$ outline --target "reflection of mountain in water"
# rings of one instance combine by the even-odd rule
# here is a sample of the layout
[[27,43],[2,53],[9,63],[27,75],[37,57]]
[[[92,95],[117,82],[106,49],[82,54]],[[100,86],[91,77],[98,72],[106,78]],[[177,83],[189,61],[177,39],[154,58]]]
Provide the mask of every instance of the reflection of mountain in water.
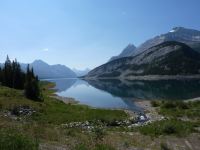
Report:
[[144,81],[116,80],[105,79],[107,80],[98,79],[100,80],[87,80],[87,82],[96,88],[103,90],[110,93],[114,96],[117,96],[122,98],[122,99],[126,98],[139,99],[156,100],[154,99],[161,100],[179,100],[192,98],[199,97],[200,95],[200,80],[172,80],[152,81]]
[[55,89],[59,92],[65,91],[75,84],[77,80],[78,79],[51,79],[53,80],[48,80],[55,83],[56,83]]
[[83,80],[77,79],[76,78],[76,82],[73,84],[73,88],[74,87],[82,85],[90,86],[91,85],[87,82]]

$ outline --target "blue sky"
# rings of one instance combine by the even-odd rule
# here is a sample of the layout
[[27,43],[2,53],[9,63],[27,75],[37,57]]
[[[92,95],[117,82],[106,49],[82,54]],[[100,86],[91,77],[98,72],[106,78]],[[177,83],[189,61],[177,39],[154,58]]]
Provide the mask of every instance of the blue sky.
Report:
[[29,63],[36,59],[41,59],[51,64],[63,64],[72,68],[84,69],[85,68],[93,68],[104,63],[112,56],[121,52],[123,48],[131,42],[137,46],[146,40],[159,34],[167,32],[172,28],[176,26],[181,26],[200,30],[200,0],[0,0],[0,62],[4,61],[7,54],[12,58],[16,58],[21,62],[27,62]]

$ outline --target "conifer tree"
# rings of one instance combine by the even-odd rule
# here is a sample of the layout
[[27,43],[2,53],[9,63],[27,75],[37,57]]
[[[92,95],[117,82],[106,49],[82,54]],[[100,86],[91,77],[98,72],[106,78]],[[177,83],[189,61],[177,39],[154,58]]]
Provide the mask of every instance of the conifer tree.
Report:
[[3,78],[1,65],[0,67],[0,85],[2,85]]
[[17,61],[16,58],[14,62],[13,60],[12,67],[13,76],[12,78],[13,84],[13,88],[18,89],[22,89],[24,88],[25,76],[25,75],[22,71],[20,65]]
[[12,65],[10,60],[8,56],[7,56],[4,66],[3,72],[4,76],[3,81],[3,85],[7,86],[12,88]]
[[37,77],[37,76],[34,75],[33,67],[31,70],[29,65],[28,64],[26,75],[25,88],[25,94],[27,98],[37,101],[43,101],[40,90],[39,85],[39,81]]
[[21,70],[21,66],[20,65],[17,61],[16,58],[12,63],[10,60],[8,56],[7,57],[3,67],[1,68],[0,66],[0,85],[6,86],[11,88],[20,89],[24,89],[25,91],[25,96],[30,99],[37,101],[41,101],[43,100],[41,92],[40,93],[39,81],[37,76],[35,76],[33,68],[30,69],[30,67],[28,64],[27,68],[27,72],[25,73]]

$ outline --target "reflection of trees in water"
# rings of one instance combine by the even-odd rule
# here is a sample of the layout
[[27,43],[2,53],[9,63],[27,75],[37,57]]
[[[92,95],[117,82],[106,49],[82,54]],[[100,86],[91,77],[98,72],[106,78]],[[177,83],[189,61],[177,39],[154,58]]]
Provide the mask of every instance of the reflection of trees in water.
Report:
[[122,97],[123,98],[144,99],[150,100],[155,99],[162,100],[166,99],[168,100],[172,99],[173,100],[178,99],[176,100],[183,99],[187,99],[191,98],[198,97],[200,96],[200,80],[172,80],[152,81],[137,81],[123,80],[119,80],[113,79],[115,80],[107,79],[102,80],[98,79],[100,80],[87,80],[87,82],[96,88],[103,90],[110,93],[114,96]]
[[78,79],[51,79],[53,80],[48,80],[55,83],[56,83],[56,85],[55,89],[57,89],[59,93],[60,92],[65,91],[75,84],[77,80]]

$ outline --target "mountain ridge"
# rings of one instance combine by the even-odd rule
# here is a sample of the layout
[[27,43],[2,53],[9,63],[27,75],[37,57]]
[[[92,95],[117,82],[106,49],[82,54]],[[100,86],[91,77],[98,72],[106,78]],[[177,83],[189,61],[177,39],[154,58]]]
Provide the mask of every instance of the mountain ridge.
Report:
[[123,50],[119,55],[111,57],[112,58],[108,61],[110,61],[120,58],[129,56],[131,53],[131,55],[134,54],[134,53],[136,49],[136,47],[132,44],[130,44],[125,48]]
[[117,59],[102,65],[89,72],[86,78],[94,77],[97,78],[105,78],[109,77],[126,78],[133,76],[154,75],[188,75],[199,74],[200,72],[200,53],[197,52],[188,46],[186,44],[174,41],[170,41],[168,42],[164,42],[155,46],[152,47],[145,51],[134,56]]
[[[135,47],[135,49],[129,53],[128,54],[127,52],[125,57],[133,56],[138,54],[148,49],[153,46],[155,46],[164,42],[171,41],[175,41],[179,42],[184,43],[191,47],[195,50],[199,52],[200,52],[200,31],[193,29],[186,28],[182,27],[173,27],[169,32],[161,34],[147,40],[137,47]],[[112,60],[124,57],[124,56],[120,54],[117,56],[112,57],[109,61],[113,61]],[[123,53],[124,49],[123,51],[120,53]]]
[[[50,65],[45,62],[41,60],[36,60],[29,64],[30,66],[31,67],[33,67],[35,75],[36,74],[41,79],[45,79],[50,78],[48,79],[57,78],[74,78],[78,76],[71,70],[71,69],[64,65],[59,64],[51,65]],[[26,71],[27,66],[28,64],[22,63],[21,64],[22,70],[25,71]]]

